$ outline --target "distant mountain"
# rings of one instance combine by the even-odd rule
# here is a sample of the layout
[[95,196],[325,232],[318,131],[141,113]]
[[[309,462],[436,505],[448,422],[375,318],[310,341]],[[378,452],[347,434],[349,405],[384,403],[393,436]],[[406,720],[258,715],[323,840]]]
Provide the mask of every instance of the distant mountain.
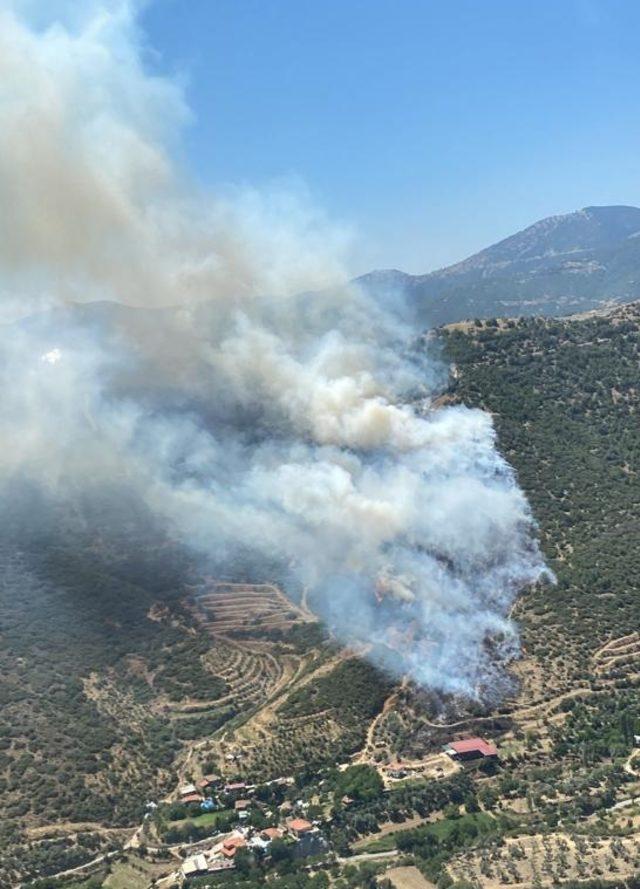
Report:
[[356,279],[379,298],[402,297],[421,323],[436,325],[474,317],[541,315],[567,315],[596,308],[608,303],[624,303],[640,298],[640,208],[627,206],[589,207],[568,214],[546,218],[455,265],[424,275],[410,275],[397,270],[375,271]]

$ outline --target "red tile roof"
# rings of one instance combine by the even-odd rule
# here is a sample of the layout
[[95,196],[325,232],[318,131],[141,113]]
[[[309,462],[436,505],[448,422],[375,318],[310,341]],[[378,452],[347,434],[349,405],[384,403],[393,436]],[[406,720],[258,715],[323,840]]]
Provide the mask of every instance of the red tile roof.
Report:
[[268,827],[261,831],[262,836],[266,837],[272,840],[281,837],[282,833],[279,828],[275,827]]
[[484,756],[498,756],[498,749],[481,738],[470,738],[449,743],[448,747],[456,753],[461,754],[473,752],[477,752]]
[[181,797],[180,802],[185,803],[202,802],[202,797],[197,793],[191,793]]
[[304,819],[294,819],[288,823],[289,829],[293,831],[298,833],[305,832],[312,830],[313,826],[310,822]]
[[237,849],[246,846],[246,840],[242,837],[232,837],[224,841],[223,845],[222,852],[227,858],[231,858],[235,856]]
[[212,784],[216,783],[217,779],[215,775],[208,775],[197,781],[197,786],[202,788],[206,788]]
[[246,845],[246,841],[244,837],[239,836],[231,837],[224,841],[223,846],[226,848],[237,847],[241,847]]

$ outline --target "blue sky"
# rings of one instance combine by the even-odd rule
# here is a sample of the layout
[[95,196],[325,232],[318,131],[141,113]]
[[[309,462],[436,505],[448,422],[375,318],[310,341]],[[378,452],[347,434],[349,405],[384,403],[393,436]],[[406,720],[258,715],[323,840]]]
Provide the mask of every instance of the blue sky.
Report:
[[396,267],[420,273],[456,260],[544,216],[593,204],[640,203],[640,3],[633,0],[253,0],[154,0],[141,20],[151,47],[150,65],[184,78],[194,120],[186,135],[187,164],[206,184],[245,183],[261,186],[288,176],[303,180],[329,215],[357,232],[354,272],[374,267]]

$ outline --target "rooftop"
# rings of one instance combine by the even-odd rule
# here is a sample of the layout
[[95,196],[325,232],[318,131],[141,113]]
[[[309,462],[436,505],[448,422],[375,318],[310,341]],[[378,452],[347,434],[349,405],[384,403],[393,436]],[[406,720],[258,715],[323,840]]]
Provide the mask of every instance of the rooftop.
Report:
[[276,827],[268,827],[261,831],[262,835],[272,840],[281,837],[282,833],[280,829]]
[[201,788],[206,788],[212,784],[216,783],[218,779],[213,775],[206,775],[201,779],[197,781],[197,786]]
[[241,836],[232,836],[223,842],[223,849],[235,849],[246,845],[246,839]]
[[232,791],[244,789],[246,788],[246,782],[233,782],[225,784],[225,791]]
[[481,738],[477,737],[448,743],[448,748],[457,754],[461,754],[473,752],[477,752],[484,756],[498,756],[498,749]]
[[313,829],[313,825],[308,820],[297,818],[299,819],[294,819],[288,823],[289,829],[295,832],[305,832]]
[[182,868],[183,874],[186,876],[190,876],[200,872],[208,871],[208,864],[206,858],[203,854],[199,854],[188,859],[183,863]]

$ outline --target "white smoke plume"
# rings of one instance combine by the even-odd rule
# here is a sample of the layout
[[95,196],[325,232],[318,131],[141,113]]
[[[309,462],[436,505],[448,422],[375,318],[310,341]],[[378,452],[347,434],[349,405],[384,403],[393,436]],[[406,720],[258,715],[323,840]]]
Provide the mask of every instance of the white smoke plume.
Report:
[[478,696],[489,681],[498,651],[515,647],[516,633],[505,614],[518,590],[544,575],[526,499],[498,451],[490,416],[460,407],[430,408],[440,369],[415,348],[414,333],[354,285],[345,285],[348,232],[330,226],[299,189],[207,195],[180,176],[172,157],[189,112],[176,83],[147,73],[134,5],[123,1],[52,3],[6,3],[0,17],[0,290],[4,325],[0,339],[2,478],[24,477],[52,492],[126,483],[166,524],[171,533],[220,565],[250,554],[283,567],[312,593],[313,604],[343,639],[377,643],[401,651],[405,667],[418,682],[443,691]]

